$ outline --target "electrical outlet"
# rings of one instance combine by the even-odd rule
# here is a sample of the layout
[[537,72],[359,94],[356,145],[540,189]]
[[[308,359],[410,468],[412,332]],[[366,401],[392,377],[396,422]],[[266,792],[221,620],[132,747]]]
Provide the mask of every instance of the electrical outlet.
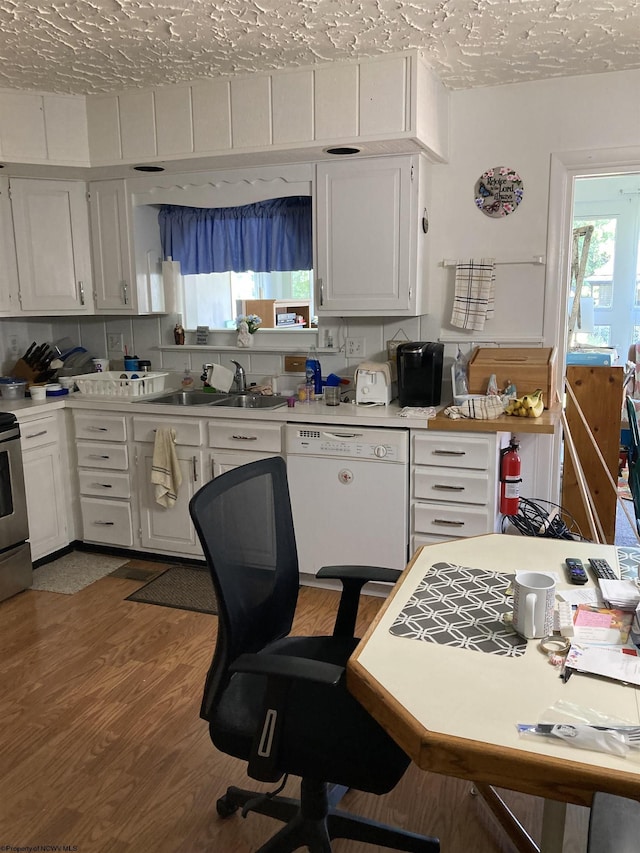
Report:
[[107,351],[114,353],[124,353],[124,347],[123,334],[119,333],[113,333],[107,335]]
[[8,338],[8,344],[9,352],[15,357],[17,357],[19,348],[18,345],[18,339],[17,335],[10,335]]
[[363,357],[365,348],[365,339],[357,337],[358,338],[346,338],[346,353],[348,357]]

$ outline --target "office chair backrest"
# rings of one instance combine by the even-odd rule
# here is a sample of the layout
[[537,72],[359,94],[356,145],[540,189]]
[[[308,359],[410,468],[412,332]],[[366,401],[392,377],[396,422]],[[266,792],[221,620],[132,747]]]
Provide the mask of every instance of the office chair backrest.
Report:
[[629,463],[635,463],[638,457],[638,451],[640,443],[640,438],[637,415],[635,405],[633,399],[627,397],[626,401],[631,443],[629,450]]
[[219,620],[216,647],[205,690],[201,715],[208,720],[218,692],[228,683],[228,665],[242,653],[258,651],[267,644],[290,633],[297,601],[299,581],[297,555],[285,463],[279,456],[231,469],[203,486],[190,502],[190,514],[204,550],[216,594]]

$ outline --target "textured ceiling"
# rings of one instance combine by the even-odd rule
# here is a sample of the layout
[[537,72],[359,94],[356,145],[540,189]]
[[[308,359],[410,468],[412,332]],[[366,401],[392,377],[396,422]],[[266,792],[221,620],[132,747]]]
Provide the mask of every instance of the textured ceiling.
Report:
[[0,0],[0,87],[78,94],[109,92],[171,84],[201,78],[357,59],[415,48],[421,50],[426,62],[449,88],[461,88],[636,68],[640,67],[638,0],[172,0]]

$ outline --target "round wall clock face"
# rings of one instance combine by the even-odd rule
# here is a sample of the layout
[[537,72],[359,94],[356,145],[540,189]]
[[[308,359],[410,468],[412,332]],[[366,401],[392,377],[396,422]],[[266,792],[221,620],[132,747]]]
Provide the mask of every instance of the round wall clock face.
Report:
[[513,168],[498,166],[484,172],[475,184],[475,202],[477,206],[484,214],[493,218],[498,218],[506,216],[515,211],[523,198],[523,183],[518,173]]

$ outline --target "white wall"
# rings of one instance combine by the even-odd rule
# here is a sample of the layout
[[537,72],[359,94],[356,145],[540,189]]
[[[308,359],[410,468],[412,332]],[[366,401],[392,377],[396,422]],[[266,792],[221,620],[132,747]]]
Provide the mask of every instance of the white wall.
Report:
[[[552,154],[583,151],[586,162],[594,151],[638,146],[640,138],[640,70],[451,92],[450,161],[434,166],[430,211],[430,265],[426,276],[433,293],[433,314],[412,320],[352,320],[330,324],[337,344],[347,335],[365,337],[365,357],[383,357],[386,340],[402,329],[409,339],[434,340],[442,337],[452,341],[447,347],[448,357],[455,354],[455,341],[462,341],[467,348],[478,339],[517,344],[528,338],[555,345],[555,330],[544,319],[544,309],[560,312],[558,269],[531,265],[509,265],[497,267],[496,320],[488,322],[484,336],[453,330],[449,324],[453,286],[453,270],[440,267],[440,260],[489,255],[499,260],[522,259],[545,253],[558,234],[548,233],[551,165]],[[182,369],[185,354],[151,352],[155,343],[170,343],[171,324],[151,317],[128,320],[91,318],[71,323],[87,348],[103,355],[107,330],[130,335],[141,358],[145,352],[154,364]],[[496,220],[486,216],[475,208],[473,189],[478,176],[489,167],[503,164],[517,169],[524,181],[524,200],[513,215]],[[8,331],[18,332],[22,350],[36,337],[34,321],[0,321],[0,357],[6,371]],[[255,355],[256,373],[272,368],[274,356]],[[56,321],[56,338],[59,330],[70,324]],[[201,360],[197,352],[192,366],[197,369]],[[44,322],[41,340],[50,335]]]

